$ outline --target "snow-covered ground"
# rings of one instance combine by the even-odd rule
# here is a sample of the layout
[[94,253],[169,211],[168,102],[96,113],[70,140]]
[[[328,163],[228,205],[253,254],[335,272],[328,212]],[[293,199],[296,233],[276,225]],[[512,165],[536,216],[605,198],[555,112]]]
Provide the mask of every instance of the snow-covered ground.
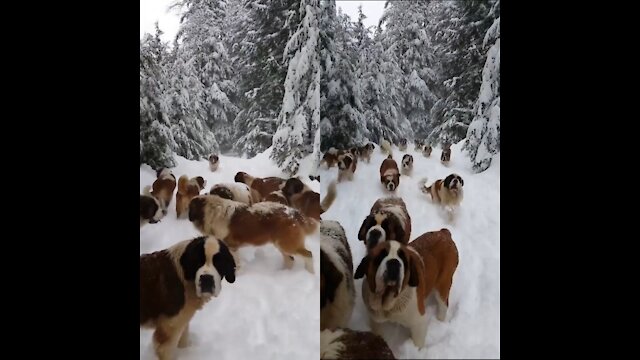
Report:
[[[397,358],[476,358],[500,358],[500,154],[495,157],[490,168],[481,174],[472,174],[469,159],[461,153],[462,142],[452,146],[451,162],[447,168],[440,163],[441,149],[434,149],[429,159],[414,150],[411,143],[405,153],[394,147],[394,158],[400,167],[403,154],[408,153],[414,156],[413,176],[401,176],[400,184],[396,193],[405,200],[412,223],[411,240],[428,231],[448,228],[459,250],[460,262],[454,278],[450,296],[450,305],[446,323],[439,322],[435,317],[435,303],[432,299],[428,304],[428,328],[425,348],[419,352],[409,337],[409,331],[397,325],[388,324],[384,326],[384,337]],[[345,229],[352,250],[355,269],[365,254],[364,244],[357,239],[357,233],[375,200],[387,195],[379,181],[379,167],[385,157],[376,146],[370,165],[359,160],[353,182],[343,182],[338,184],[338,197],[332,207],[323,216],[324,220],[338,220]],[[429,185],[437,179],[443,179],[453,171],[464,179],[464,198],[453,222],[449,223],[446,215],[424,194],[418,190],[418,180],[427,176]],[[369,330],[367,313],[361,298],[361,280],[356,280],[356,302],[349,327],[356,330]],[[324,196],[329,182],[337,177],[337,168],[327,169],[323,166],[320,171],[322,183],[321,192]]]
[[[314,255],[315,276],[305,270],[302,261],[296,261],[293,270],[284,270],[282,256],[273,245],[241,248],[239,252],[244,266],[236,275],[236,283],[230,284],[224,281],[220,296],[213,299],[197,312],[190,324],[191,347],[176,350],[180,359],[279,359],[317,359],[319,352],[319,237],[318,233],[306,239],[307,247]],[[190,161],[177,156],[177,166],[171,170],[178,179],[183,173],[190,177],[202,176],[207,180],[206,193],[215,183],[234,182],[234,175],[241,170],[255,176],[284,176],[269,158],[270,149],[251,159],[234,158],[221,155],[219,169],[215,172],[210,172],[207,161]],[[201,235],[187,219],[176,219],[175,192],[167,216],[156,224],[148,224],[140,229],[140,254],[148,253],[166,248],[180,241]],[[140,359],[156,359],[151,342],[152,330],[140,329]],[[156,174],[147,164],[140,167],[140,192],[155,180]],[[310,181],[306,176],[302,180],[315,190],[319,192],[319,183]]]

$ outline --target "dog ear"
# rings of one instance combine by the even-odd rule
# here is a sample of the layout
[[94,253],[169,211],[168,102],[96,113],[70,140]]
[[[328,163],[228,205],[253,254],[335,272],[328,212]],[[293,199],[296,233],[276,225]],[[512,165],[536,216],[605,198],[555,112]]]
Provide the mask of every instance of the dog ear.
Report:
[[195,197],[189,202],[188,213],[188,217],[190,221],[202,221],[204,218],[204,213],[205,199],[200,197]]
[[291,178],[286,181],[284,186],[282,189],[283,194],[288,198],[295,194],[299,193],[304,189],[304,185],[300,179],[296,178]]
[[203,266],[205,262],[205,255],[204,246],[206,237],[202,236],[194,239],[187,245],[180,259],[180,264],[183,270],[184,279],[188,281],[195,281],[195,276],[199,268]]
[[393,230],[395,237],[395,239],[391,239],[402,243],[405,236],[405,232],[399,220],[397,218],[392,222],[393,224]]
[[222,241],[218,240],[220,247],[219,252],[213,256],[212,260],[213,264],[223,278],[226,278],[229,283],[235,283],[235,273],[236,265],[233,257],[225,243]]
[[234,180],[235,182],[244,183],[244,172],[239,172],[235,175]]
[[408,285],[411,287],[417,287],[419,283],[419,279],[417,267],[418,261],[412,261],[416,259],[410,259],[408,260],[409,264],[409,276]]
[[358,233],[358,239],[362,241],[364,241],[366,236],[366,233],[370,227],[371,227],[375,224],[375,220],[373,216],[372,215],[368,215],[363,222],[360,229]]
[[447,188],[449,188],[451,182],[454,178],[455,176],[452,174],[446,177],[444,181],[444,186]]
[[369,258],[367,254],[361,261],[356,270],[354,274],[354,279],[358,279],[363,278],[366,272],[369,262]]
[[335,266],[324,252],[325,251],[321,251],[321,273],[322,281],[324,285],[321,284],[321,308],[325,306],[327,302],[332,302],[334,301],[338,286],[341,282],[344,276]]
[[458,176],[458,178],[460,182],[461,185],[464,186],[464,181],[461,176]]

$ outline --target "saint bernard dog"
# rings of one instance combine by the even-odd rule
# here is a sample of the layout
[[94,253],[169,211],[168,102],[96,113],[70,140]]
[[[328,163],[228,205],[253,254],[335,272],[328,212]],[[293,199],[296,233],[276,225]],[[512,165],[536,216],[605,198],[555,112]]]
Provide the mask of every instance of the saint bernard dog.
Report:
[[450,161],[451,157],[451,152],[450,145],[446,143],[442,151],[441,158],[441,163],[446,166],[447,166]]
[[197,311],[203,307],[212,297],[220,295],[223,279],[230,283],[235,282],[235,262],[226,245],[213,237],[199,237],[182,241],[166,249],[140,256],[140,328],[154,328],[153,343],[155,352],[160,360],[171,359],[176,347],[185,348],[189,343],[189,323]]
[[391,143],[385,139],[383,138],[381,141],[380,145],[380,149],[382,153],[386,155],[390,155],[392,154],[392,150]]
[[146,194],[142,195],[141,193],[140,198],[140,227],[144,226],[145,224],[149,223],[153,224],[159,222],[165,215],[161,206],[160,201],[156,198],[150,195]]
[[254,203],[260,202],[261,198],[257,191],[250,189],[249,186],[243,183],[220,183],[216,184],[210,189],[209,194],[213,195],[217,195],[223,198],[227,199],[241,202],[250,205]]
[[442,229],[438,231],[427,232],[406,245],[393,241],[381,242],[364,257],[355,272],[354,279],[366,278],[362,283],[362,296],[369,315],[369,323],[373,333],[380,334],[380,325],[385,322],[397,323],[408,328],[414,343],[418,348],[424,348],[427,329],[426,302],[430,295],[434,294],[438,305],[436,318],[440,321],[445,321],[449,303],[449,294],[459,259],[458,251],[448,229]]
[[427,144],[424,144],[422,147],[421,151],[423,156],[428,158],[431,155],[432,149],[431,145]]
[[345,151],[340,151],[335,148],[336,147],[331,147],[330,149],[325,152],[322,159],[320,163],[320,166],[325,165],[327,169],[332,167],[336,165],[338,160],[338,156]]
[[220,197],[216,195],[201,195],[192,199],[189,206],[189,219],[202,234],[211,235],[223,240],[228,245],[236,260],[238,248],[250,245],[259,246],[271,243],[283,254],[285,268],[292,268],[295,255],[301,256],[304,260],[307,271],[314,273],[312,258],[312,254],[305,246],[305,237],[314,233],[318,227],[318,222],[311,218],[305,217],[300,211],[284,205],[272,202],[262,202],[249,205]]
[[362,160],[367,162],[365,163],[370,163],[370,159],[374,151],[375,147],[373,143],[369,143],[359,148],[359,160]]
[[398,147],[400,151],[406,151],[407,147],[407,140],[406,138],[402,138],[399,140]]
[[414,142],[414,150],[417,151],[422,151],[422,146],[424,145],[424,141],[419,139],[416,139]]
[[200,194],[200,192],[206,187],[206,182],[203,177],[199,176],[189,179],[187,175],[181,175],[178,181],[178,190],[176,194],[176,210],[177,218],[186,218],[189,204],[192,198]]
[[153,196],[159,200],[165,215],[166,215],[168,207],[173,197],[173,193],[176,187],[176,180],[175,176],[170,169],[162,168],[156,171],[157,178],[149,188],[149,186],[145,187],[144,193]]
[[409,154],[405,154],[402,159],[401,164],[401,171],[402,175],[406,175],[409,176],[412,174],[413,168],[413,156]]
[[380,181],[386,190],[393,192],[397,189],[399,185],[400,173],[398,169],[397,163],[392,157],[391,153],[382,163],[379,170],[380,174]]
[[321,360],[355,359],[374,359],[379,360],[396,359],[392,351],[384,339],[379,335],[366,331],[357,331],[345,328],[340,329],[326,329],[321,332],[320,357]]
[[234,176],[234,181],[238,183],[243,183],[247,185],[261,196],[261,200],[266,197],[271,193],[275,191],[281,190],[287,180],[282,178],[276,177],[267,177],[263,178],[255,177],[250,175],[245,172],[239,172]]
[[345,180],[352,181],[357,165],[357,156],[350,152],[346,152],[338,157],[338,182]]
[[434,202],[441,205],[447,210],[451,211],[460,204],[463,199],[463,191],[464,181],[458,174],[449,174],[444,180],[439,179],[429,186],[426,186],[427,180],[426,178],[420,180],[419,185],[420,190],[425,194],[429,194]]
[[337,221],[323,220],[320,225],[320,270],[321,298],[320,305],[321,313],[320,326],[321,330],[346,326],[350,319],[355,302],[355,290],[353,278],[353,263],[351,251],[344,228]]
[[219,165],[219,156],[216,154],[211,154],[209,157],[209,167],[212,172],[214,172],[218,169]]
[[321,214],[328,210],[334,201],[337,195],[337,191],[335,181],[334,181],[329,185],[327,194],[324,199],[320,202],[320,194],[311,189],[298,178],[294,177],[287,180],[281,192],[286,200],[286,204],[300,211],[304,216],[312,218],[319,221]]
[[371,208],[370,213],[364,220],[358,233],[358,240],[363,241],[368,249],[372,249],[380,242],[391,240],[395,240],[405,244],[409,242],[411,231],[411,219],[408,213],[405,203],[401,197],[394,196],[378,199]]

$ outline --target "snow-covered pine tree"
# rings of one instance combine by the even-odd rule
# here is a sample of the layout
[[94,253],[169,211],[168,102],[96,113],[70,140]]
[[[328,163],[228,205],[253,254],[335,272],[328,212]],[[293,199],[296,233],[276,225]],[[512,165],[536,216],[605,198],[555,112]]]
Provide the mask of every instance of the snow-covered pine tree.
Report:
[[175,165],[172,154],[172,148],[174,144],[167,115],[168,111],[163,95],[165,88],[165,77],[166,73],[164,68],[168,54],[166,46],[160,39],[162,32],[156,23],[155,35],[146,34],[140,43],[140,164],[146,163],[155,169],[162,167],[170,167]]
[[321,147],[324,152],[331,147],[341,148],[342,149],[365,142],[368,134],[362,114],[362,107],[359,81],[356,71],[356,66],[358,62],[358,41],[355,29],[348,16],[341,13],[336,13],[336,4],[335,0],[322,1],[321,10],[320,28],[321,34],[320,57],[322,72],[320,84],[321,108]]
[[485,49],[490,45],[482,75],[482,83],[474,111],[476,115],[468,129],[466,141],[463,148],[469,155],[473,163],[473,169],[477,172],[482,172],[490,166],[493,156],[500,152],[500,0],[493,5],[489,16],[495,19],[484,37],[483,45]]
[[318,18],[320,10],[319,0],[300,0],[299,16],[295,19],[290,19],[298,24],[297,31],[293,33],[287,44],[285,51],[285,57],[293,54],[289,61],[282,107],[279,117],[279,126],[273,138],[273,150],[270,156],[284,172],[293,175],[297,173],[301,159],[310,156],[315,168],[320,160],[320,134],[319,130],[320,106],[320,68],[318,52]]
[[296,29],[289,29],[289,19],[295,18],[299,8],[299,0],[242,0],[244,11],[238,14],[238,18],[234,21],[239,27],[235,32],[238,36],[230,36],[234,41],[234,64],[238,75],[239,91],[242,95],[240,106],[241,110],[234,121],[234,148],[236,152],[252,157],[272,146],[272,138],[275,131],[284,93],[284,83],[287,72],[286,60],[283,56],[289,37]]

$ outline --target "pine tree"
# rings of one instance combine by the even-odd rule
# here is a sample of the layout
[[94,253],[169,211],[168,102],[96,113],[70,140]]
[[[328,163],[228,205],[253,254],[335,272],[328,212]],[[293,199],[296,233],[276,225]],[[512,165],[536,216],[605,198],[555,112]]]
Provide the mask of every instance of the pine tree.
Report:
[[484,171],[490,166],[493,156],[500,152],[500,0],[493,5],[489,16],[496,18],[484,37],[483,48],[490,46],[487,52],[486,60],[482,74],[482,83],[477,101],[474,110],[475,116],[467,131],[467,139],[463,147],[469,155],[473,163],[473,167],[476,172]]
[[289,61],[282,107],[279,117],[279,126],[273,138],[273,150],[270,156],[284,172],[292,175],[297,173],[302,159],[309,156],[316,168],[320,158],[320,133],[318,128],[320,113],[320,67],[318,55],[318,28],[319,0],[301,0],[298,18],[289,20],[298,23],[297,31],[293,33],[287,44],[285,51],[285,56],[292,56]]

